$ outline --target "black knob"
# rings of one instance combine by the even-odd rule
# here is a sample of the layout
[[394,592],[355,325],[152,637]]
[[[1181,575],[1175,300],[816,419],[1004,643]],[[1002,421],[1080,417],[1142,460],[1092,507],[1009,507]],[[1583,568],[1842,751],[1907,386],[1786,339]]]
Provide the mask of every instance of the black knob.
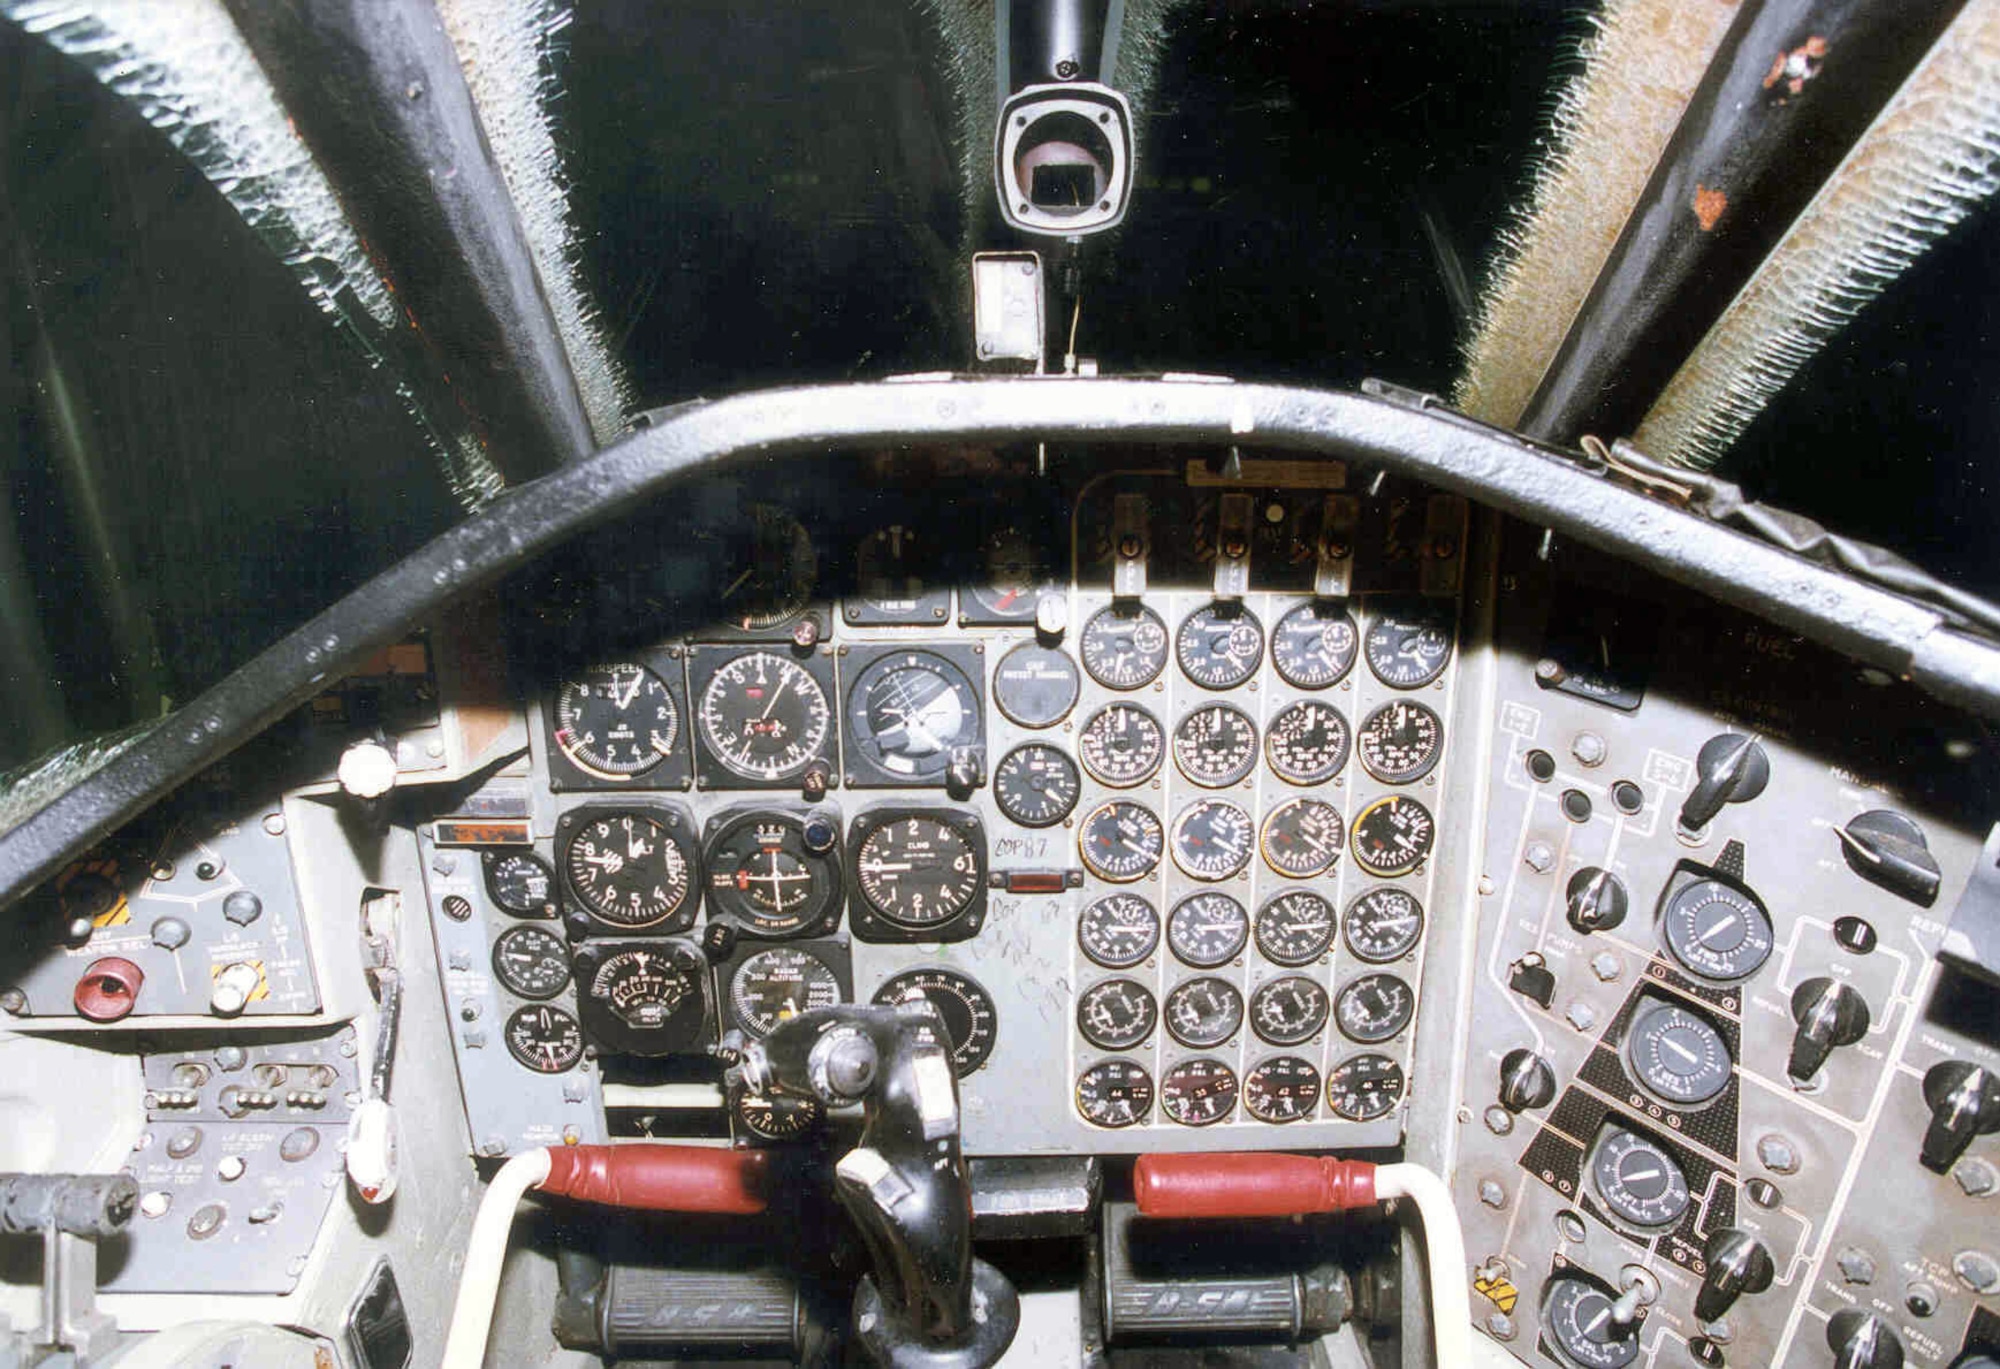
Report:
[[1629,905],[1628,891],[1622,881],[1608,870],[1592,866],[1577,869],[1566,887],[1567,920],[1578,933],[1616,929],[1625,919]]
[[1945,1061],[1927,1070],[1922,1085],[1923,1097],[1932,1115],[1923,1140],[1920,1159],[1924,1166],[1940,1174],[1948,1172],[1974,1138],[2000,1130],[2000,1080],[1989,1070],[1964,1061]]
[[1836,1369],[1900,1369],[1906,1359],[1901,1341],[1884,1321],[1872,1314],[1849,1308],[1835,1313],[1829,1320],[1827,1331],[1828,1346],[1833,1350]]
[[1753,1235],[1740,1229],[1725,1228],[1712,1235],[1703,1249],[1706,1271],[1694,1305],[1695,1315],[1702,1321],[1713,1321],[1723,1316],[1740,1295],[1761,1293],[1770,1287],[1775,1273],[1773,1260],[1764,1244]]
[[1542,1056],[1526,1048],[1518,1048],[1506,1054],[1501,1063],[1498,1095],[1500,1101],[1508,1110],[1516,1113],[1545,1106],[1553,1099],[1556,1091],[1556,1079],[1550,1063]]
[[982,757],[977,749],[969,747],[952,748],[949,754],[946,771],[946,787],[951,796],[961,801],[970,796],[984,780]]
[[1769,760],[1759,742],[1741,734],[1725,733],[1709,739],[1697,754],[1697,783],[1682,805],[1679,817],[1680,825],[1691,832],[1705,827],[1727,803],[1742,803],[1761,795],[1769,780]]
[[1823,976],[1803,981],[1792,993],[1791,1008],[1797,1027],[1792,1044],[1787,1071],[1793,1079],[1803,1081],[1813,1079],[1835,1048],[1854,1044],[1866,1034],[1872,1017],[1865,999],[1851,987]]
[[1858,815],[1844,827],[1835,829],[1848,867],[1863,878],[1925,908],[1935,903],[1942,877],[1937,860],[1928,849],[1925,833],[1913,820],[1895,810],[1874,810]]

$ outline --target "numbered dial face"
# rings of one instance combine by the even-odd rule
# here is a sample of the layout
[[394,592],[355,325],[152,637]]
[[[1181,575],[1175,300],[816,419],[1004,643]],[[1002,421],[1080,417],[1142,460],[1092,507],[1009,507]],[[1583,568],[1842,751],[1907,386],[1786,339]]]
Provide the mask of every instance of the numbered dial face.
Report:
[[908,651],[880,657],[861,670],[849,691],[849,744],[878,769],[899,780],[933,780],[943,775],[953,748],[978,746],[983,732],[978,696],[973,684],[956,664],[932,652]]
[[730,979],[729,1003],[733,1019],[743,1029],[761,1038],[781,1023],[808,1011],[841,1002],[841,987],[832,969],[816,955],[794,947],[776,947],[755,952],[740,964]]
[[1176,905],[1169,916],[1168,939],[1174,954],[1185,963],[1200,968],[1214,968],[1227,963],[1241,953],[1248,939],[1249,921],[1243,906],[1235,899],[1218,892],[1205,892],[1190,896]]
[[630,779],[651,769],[670,753],[680,733],[680,712],[663,681],[649,669],[634,663],[595,665],[559,685],[556,702],[556,744],[575,766],[604,778]]
[[1227,981],[1211,976],[1183,981],[1168,994],[1163,1010],[1168,1030],[1180,1044],[1193,1048],[1214,1047],[1234,1037],[1244,1021],[1244,1003],[1239,991]]
[[1084,723],[1079,739],[1079,751],[1085,769],[1101,783],[1115,787],[1131,787],[1143,782],[1157,772],[1164,756],[1165,742],[1161,725],[1149,712],[1133,704],[1113,703],[1097,711]]
[[1359,758],[1369,774],[1386,783],[1403,784],[1419,780],[1434,769],[1442,753],[1443,724],[1436,713],[1425,704],[1400,697],[1372,711],[1363,722],[1358,739]]
[[1252,1068],[1244,1078],[1242,1092],[1244,1107],[1251,1115],[1264,1122],[1282,1124],[1309,1118],[1317,1106],[1321,1082],[1318,1070],[1306,1060],[1295,1056],[1279,1056],[1261,1062]]
[[961,593],[970,598],[983,619],[1002,621],[1026,621],[1034,618],[1040,593],[1050,584],[1050,572],[1035,541],[1020,528],[1004,527],[991,534],[981,548],[983,583],[966,587]]
[[1123,1050],[1139,1044],[1152,1034],[1158,1019],[1157,1004],[1151,992],[1135,980],[1121,978],[1103,981],[1090,987],[1078,998],[1077,1025],[1082,1034],[1092,1045],[1105,1050]]
[[1251,610],[1210,605],[1194,611],[1182,623],[1176,635],[1176,655],[1183,673],[1197,684],[1210,689],[1231,689],[1250,679],[1261,661],[1264,642],[1261,624]]
[[1155,1090],[1151,1076],[1140,1065],[1124,1060],[1105,1060],[1094,1065],[1078,1078],[1075,1094],[1078,1113],[1089,1123],[1109,1129],[1121,1129],[1144,1121],[1152,1108]]
[[1771,919],[1759,900],[1744,890],[1714,879],[1698,879],[1675,892],[1661,914],[1661,930],[1669,950],[1687,969],[1700,976],[1721,981],[1743,980],[1760,969],[1772,953],[1774,937]]
[[1113,969],[1126,969],[1142,963],[1156,951],[1161,935],[1160,919],[1152,904],[1134,894],[1121,892],[1108,895],[1091,903],[1079,918],[1078,942],[1086,956],[1096,964]]
[[1318,894],[1296,888],[1270,900],[1258,912],[1255,924],[1255,938],[1259,952],[1267,959],[1281,965],[1294,966],[1304,965],[1325,955],[1331,946],[1336,932],[1337,918],[1332,904]]
[[700,998],[700,989],[688,967],[678,959],[648,947],[616,951],[600,961],[584,988],[590,997],[626,1026],[639,1031],[664,1029]]
[[1335,1066],[1327,1079],[1327,1099],[1329,1107],[1339,1116],[1349,1121],[1371,1121],[1390,1114],[1402,1098],[1406,1085],[1402,1066],[1391,1057],[1377,1053],[1364,1053],[1350,1058]]
[[1099,805],[1082,822],[1078,836],[1080,856],[1087,868],[1100,879],[1118,883],[1136,881],[1156,869],[1164,851],[1164,829],[1158,817],[1143,806],[1119,799]]
[[567,943],[560,937],[540,927],[517,926],[502,934],[492,947],[491,962],[496,976],[506,989],[518,997],[537,1000],[553,998],[571,982]]
[[1075,763],[1059,748],[1043,743],[1028,743],[1009,752],[995,769],[992,781],[994,799],[1003,814],[1018,825],[1041,829],[1061,822],[1072,813],[1080,795],[1081,780]]
[[1093,680],[1110,689],[1131,690],[1146,686],[1159,676],[1168,659],[1169,635],[1163,620],[1151,609],[1142,606],[1131,612],[1113,607],[1102,608],[1087,621],[1081,636],[1080,649],[1084,667]]
[[1159,1090],[1161,1108],[1171,1120],[1186,1126],[1208,1126],[1225,1120],[1235,1110],[1239,1089],[1237,1077],[1227,1065],[1213,1059],[1190,1059],[1175,1064],[1163,1075]]
[[1345,841],[1344,823],[1337,808],[1318,800],[1301,798],[1285,802],[1267,814],[1259,842],[1265,860],[1276,873],[1293,878],[1311,878],[1324,873],[1337,863]]
[[1424,931],[1424,911],[1418,899],[1398,888],[1378,887],[1366,891],[1349,905],[1344,921],[1344,938],[1349,951],[1365,962],[1380,964],[1399,959],[1415,948]]
[[1367,806],[1355,819],[1351,843],[1354,861],[1371,874],[1388,877],[1404,875],[1416,869],[1429,856],[1435,841],[1435,825],[1427,808],[1407,795],[1395,794],[1377,800]]
[[584,1057],[584,1041],[580,1025],[575,1017],[563,1009],[544,1004],[519,1008],[507,1020],[504,1036],[508,1051],[518,1063],[537,1073],[560,1074],[574,1068]]
[[1451,658],[1452,642],[1450,624],[1441,611],[1427,606],[1400,610],[1386,609],[1377,613],[1367,632],[1365,642],[1365,656],[1372,671],[1384,683],[1398,689],[1416,689],[1434,682],[1442,673]]
[[824,690],[804,665],[773,652],[757,651],[733,659],[719,669],[704,690],[697,713],[704,744],[722,766],[739,777],[761,781],[780,781],[798,777],[825,752],[832,728],[832,713]]
[[1291,975],[1268,981],[1254,992],[1250,1003],[1249,1019],[1256,1034],[1273,1045],[1297,1045],[1315,1036],[1323,1029],[1329,1015],[1330,1001],[1326,988],[1306,976]]
[[809,603],[818,575],[817,555],[807,530],[790,512],[770,504],[754,504],[750,510],[750,526],[736,551],[734,567],[724,585],[720,601],[732,624],[743,631],[759,631],[779,626],[799,616]]
[[1340,992],[1335,1003],[1335,1017],[1342,1033],[1354,1041],[1369,1044],[1385,1041],[1401,1032],[1410,1022],[1415,1006],[1414,992],[1404,980],[1392,974],[1378,972],[1364,975],[1350,982]]
[[873,998],[877,1004],[894,1004],[919,995],[933,1004],[942,1016],[950,1046],[953,1069],[961,1079],[980,1068],[990,1056],[997,1038],[998,1011],[991,997],[980,984],[964,975],[944,969],[921,969],[902,972],[884,983]]
[[1182,811],[1174,822],[1171,843],[1175,863],[1192,878],[1217,882],[1235,876],[1250,862],[1254,844],[1254,824],[1249,814],[1236,804],[1220,799],[1202,799]]
[[692,911],[694,852],[690,841],[680,827],[648,813],[634,812],[597,814],[582,823],[569,838],[563,861],[571,894],[590,913],[603,922],[625,929],[645,928],[669,921],[684,910]]
[[1346,765],[1350,751],[1350,733],[1345,719],[1335,707],[1317,700],[1307,700],[1286,706],[1270,720],[1265,748],[1272,771],[1288,782],[1300,785],[1317,785],[1329,781]]
[[706,856],[710,915],[730,917],[748,934],[770,937],[790,936],[813,930],[837,916],[842,883],[837,854],[831,851],[832,819],[818,814],[802,817],[787,813],[751,813],[732,818],[709,838]]
[[553,871],[537,856],[523,851],[510,851],[502,853],[489,853],[485,863],[487,887],[492,901],[503,911],[517,917],[554,917],[556,912]]
[[1256,726],[1248,715],[1228,703],[1212,703],[1186,714],[1174,730],[1173,749],[1176,763],[1182,774],[1196,785],[1217,788],[1235,784],[1251,773],[1257,761]]
[[778,1141],[795,1140],[811,1131],[824,1117],[823,1109],[815,1098],[790,1094],[754,1094],[737,1089],[733,1106],[735,1117],[744,1130],[762,1139]]
[[1551,1279],[1543,1303],[1543,1321],[1560,1354],[1576,1369],[1624,1369],[1635,1362],[1641,1353],[1637,1322],[1620,1325],[1612,1315],[1614,1298],[1597,1286],[1578,1277],[1565,1275]]
[[1315,601],[1296,606],[1281,617],[1272,635],[1272,657],[1277,672],[1286,683],[1299,689],[1324,689],[1345,677],[1355,661],[1360,638],[1351,617],[1342,609]]
[[1690,1203],[1690,1189],[1681,1168],[1661,1145],[1640,1134],[1614,1126],[1607,1127],[1591,1160],[1592,1180],[1602,1201],[1613,1214],[1631,1225],[1651,1229],[1667,1228],[1678,1222]]
[[1655,1001],[1642,1006],[1628,1031],[1624,1056],[1633,1073],[1647,1089],[1672,1104],[1686,1107],[1704,1103],[1720,1094],[1730,1081],[1733,1065],[1728,1045],[1717,1029],[1697,1014],[1670,1003]]
[[938,926],[964,913],[983,886],[986,865],[977,833],[935,816],[914,814],[894,819],[868,831],[856,853],[856,872],[860,895],[874,913],[899,926],[913,930]]
[[1043,728],[1051,726],[1067,716],[1079,697],[1082,681],[1075,662],[1065,652],[1025,642],[1008,651],[995,668],[993,679],[993,697],[1002,714],[1022,727]]

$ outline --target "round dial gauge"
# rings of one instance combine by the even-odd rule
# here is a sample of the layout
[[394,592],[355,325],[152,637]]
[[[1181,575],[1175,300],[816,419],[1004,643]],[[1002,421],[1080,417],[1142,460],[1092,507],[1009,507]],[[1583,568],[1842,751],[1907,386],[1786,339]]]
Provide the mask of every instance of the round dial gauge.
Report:
[[815,1128],[824,1117],[823,1108],[814,1097],[789,1094],[756,1094],[738,1088],[734,1092],[733,1111],[738,1124],[751,1134],[765,1140],[786,1141],[797,1139]]
[[692,918],[696,852],[680,824],[645,812],[600,812],[585,819],[570,835],[564,849],[563,866],[572,898],[600,921],[625,929],[651,927],[674,919],[684,911]]
[[503,911],[517,917],[554,917],[556,913],[553,872],[538,856],[525,851],[487,852],[484,864],[488,892],[493,903]]
[[1086,1070],[1078,1079],[1075,1092],[1077,1111],[1087,1122],[1109,1129],[1125,1128],[1144,1120],[1150,1111],[1154,1100],[1154,1083],[1146,1070],[1131,1061],[1113,1059],[1101,1061]]
[[719,668],[704,690],[696,715],[704,744],[722,766],[741,778],[770,782],[796,778],[824,753],[832,728],[831,710],[824,690],[805,665],[774,652],[754,651],[735,658]]
[[721,603],[732,625],[743,631],[759,631],[777,627],[801,615],[809,603],[818,576],[817,555],[807,530],[790,512],[774,505],[759,503],[750,506],[750,525],[736,552],[735,566],[721,592]]
[[1243,1081],[1242,1096],[1246,1111],[1259,1120],[1276,1124],[1288,1123],[1310,1117],[1317,1106],[1321,1081],[1318,1070],[1306,1060],[1295,1056],[1279,1056],[1262,1061],[1250,1069]]
[[951,1049],[951,1059],[955,1073],[962,1078],[979,1069],[991,1055],[997,1036],[997,1008],[985,988],[966,976],[946,969],[916,969],[902,972],[883,983],[873,998],[877,1005],[895,1004],[917,996],[927,999],[941,1014]]
[[644,666],[628,663],[595,665],[562,682],[557,691],[555,740],[559,749],[577,767],[604,778],[626,780],[649,771],[671,752],[680,732],[680,712],[662,679]]
[[1105,1050],[1123,1050],[1135,1046],[1151,1035],[1158,1020],[1157,1004],[1151,992],[1135,980],[1120,978],[1099,982],[1088,989],[1079,997],[1076,1016],[1079,1030],[1092,1045]]
[[1349,951],[1365,962],[1379,964],[1399,959],[1415,947],[1424,930],[1424,909],[1416,898],[1402,890],[1384,886],[1367,890],[1349,905],[1344,921],[1344,939]]
[[1338,809],[1317,799],[1297,798],[1277,806],[1266,816],[1259,843],[1265,860],[1278,874],[1293,878],[1311,878],[1329,871],[1338,860],[1345,841],[1345,827]]
[[710,918],[728,917],[747,935],[776,938],[810,932],[838,919],[842,881],[837,852],[832,849],[838,832],[826,815],[755,812],[732,817],[710,835],[706,850]]
[[994,770],[992,784],[994,799],[1002,814],[1022,827],[1041,828],[1058,824],[1072,813],[1080,795],[1081,779],[1075,763],[1059,748],[1043,743],[1027,743],[1009,752]]
[[1397,689],[1417,689],[1437,680],[1449,662],[1452,649],[1451,628],[1442,611],[1428,605],[1405,609],[1383,608],[1376,613],[1365,637],[1364,653],[1371,669],[1382,682]]
[[1421,803],[1403,794],[1393,794],[1370,803],[1354,820],[1351,845],[1355,864],[1372,874],[1387,877],[1404,875],[1416,869],[1430,854],[1435,840],[1435,826],[1430,813]]
[[1207,881],[1218,881],[1232,878],[1249,863],[1254,845],[1254,824],[1249,814],[1236,804],[1220,799],[1202,799],[1183,810],[1174,821],[1171,843],[1175,863],[1192,878]]
[[1356,658],[1359,641],[1355,625],[1345,610],[1331,604],[1315,601],[1298,605],[1282,616],[1272,634],[1272,661],[1280,677],[1294,688],[1314,690],[1328,688],[1347,674]]
[[908,930],[936,927],[966,911],[985,883],[985,858],[976,834],[955,822],[927,814],[900,815],[868,831],[856,850],[855,867],[859,894],[868,907],[889,922]]
[[1164,849],[1164,829],[1158,817],[1140,804],[1117,799],[1097,806],[1082,822],[1078,836],[1080,857],[1093,875],[1110,882],[1123,883],[1138,880],[1157,868]]
[[1267,731],[1266,751],[1271,770],[1287,782],[1300,785],[1318,785],[1330,780],[1346,765],[1350,750],[1350,735],[1346,719],[1331,705],[1316,699],[1290,704],[1271,718]]
[[1233,898],[1217,891],[1193,894],[1175,906],[1168,919],[1168,941],[1176,956],[1184,962],[1198,968],[1214,968],[1229,962],[1242,952],[1249,936],[1249,921],[1243,906]]
[[540,927],[516,926],[503,933],[495,942],[490,955],[494,974],[508,991],[521,998],[540,1000],[554,997],[571,982],[567,943],[555,934]]
[[592,1042],[609,1051],[657,1057],[697,1047],[707,1027],[707,964],[690,947],[673,943],[612,945],[589,945],[579,951],[574,961],[583,1024]]
[[1022,621],[1034,619],[1040,594],[1050,586],[1051,574],[1036,543],[1025,531],[1012,526],[998,529],[987,538],[981,549],[983,583],[964,587],[962,594],[970,598],[983,618],[1000,621]]
[[1371,1052],[1353,1056],[1334,1067],[1327,1080],[1327,1104],[1338,1116],[1351,1121],[1371,1121],[1386,1115],[1396,1107],[1406,1088],[1402,1066],[1389,1056]]
[[1084,768],[1101,783],[1115,787],[1132,787],[1145,781],[1159,769],[1164,755],[1164,734],[1158,721],[1147,711],[1130,703],[1113,703],[1097,711],[1082,725],[1078,746]]
[[649,948],[635,948],[610,953],[599,962],[586,987],[589,996],[630,1028],[657,1029],[666,1026],[686,1003],[699,998],[699,986],[678,959]]
[[934,652],[901,650],[871,661],[855,678],[848,695],[848,738],[850,763],[857,755],[898,782],[929,781],[943,776],[953,748],[977,746],[982,738],[982,722],[977,691],[960,667]]
[[1141,606],[1129,611],[1114,607],[1102,608],[1087,621],[1081,635],[1080,650],[1084,667],[1094,681],[1108,688],[1124,690],[1140,689],[1158,677],[1167,662],[1169,639],[1165,623],[1154,610]]
[[1639,1359],[1640,1347],[1637,1322],[1620,1325],[1613,1317],[1613,1297],[1593,1283],[1572,1275],[1559,1275],[1549,1281],[1543,1304],[1543,1322],[1563,1359],[1577,1369],[1624,1369]]
[[1028,642],[1010,649],[996,665],[993,680],[993,698],[1000,711],[1010,720],[1023,727],[1040,728],[1051,726],[1068,715],[1080,696],[1081,680],[1076,664],[1065,652]]
[[1410,783],[1432,772],[1441,756],[1443,725],[1437,714],[1425,704],[1406,698],[1397,698],[1372,711],[1362,724],[1358,737],[1358,750],[1363,767],[1378,780],[1393,784]]
[[916,612],[928,588],[915,532],[900,523],[875,530],[858,545],[855,552],[855,583],[860,599],[885,616],[906,618]]
[[1184,619],[1176,635],[1176,655],[1183,672],[1196,683],[1208,689],[1230,689],[1242,684],[1254,674],[1263,656],[1263,627],[1247,607],[1211,605],[1196,610]]
[[729,1002],[733,1018],[742,1029],[761,1038],[779,1024],[812,1009],[830,1006],[841,1001],[841,987],[832,969],[815,954],[793,947],[775,947],[755,952],[740,963],[729,981]]
[[1233,1037],[1241,1027],[1244,1017],[1243,999],[1233,983],[1214,977],[1204,977],[1181,982],[1168,995],[1163,1009],[1168,1030],[1180,1044],[1193,1048],[1214,1047]]
[[1330,1002],[1326,988],[1306,976],[1292,975],[1268,981],[1253,993],[1249,1009],[1250,1022],[1257,1035],[1273,1045],[1297,1045],[1315,1036],[1323,1029],[1328,1017]]
[[1628,1066],[1645,1087],[1666,1101],[1683,1107],[1704,1103],[1721,1093],[1730,1081],[1734,1062],[1722,1035],[1705,1019],[1677,1005],[1656,1000],[1641,1006],[1626,1036],[1625,1055]]
[[1332,904],[1318,894],[1302,889],[1293,889],[1270,900],[1258,912],[1255,923],[1255,937],[1258,950],[1267,959],[1284,966],[1304,965],[1326,954],[1332,944],[1336,930],[1336,916]]
[[1173,751],[1178,768],[1192,783],[1213,789],[1238,783],[1254,769],[1257,756],[1256,727],[1248,714],[1227,703],[1210,703],[1194,710],[1181,719],[1173,734]]
[[1174,1064],[1162,1077],[1159,1093],[1161,1108],[1171,1120],[1186,1126],[1207,1126],[1224,1120],[1234,1111],[1239,1090],[1237,1077],[1227,1065],[1212,1059],[1190,1059]]
[[1414,1012],[1415,994],[1404,980],[1392,974],[1376,972],[1357,977],[1342,988],[1335,1002],[1335,1016],[1341,1031],[1352,1040],[1366,1044],[1385,1041],[1395,1036],[1407,1026]]
[[517,1062],[536,1073],[559,1074],[574,1068],[583,1058],[584,1042],[580,1026],[576,1018],[563,1009],[545,1003],[518,1008],[507,1020],[504,1037],[508,1051]]
[[1689,971],[1712,980],[1733,981],[1745,978],[1759,970],[1773,951],[1774,935],[1770,917],[1758,899],[1741,888],[1713,879],[1698,879],[1675,891],[1661,914],[1662,932],[1669,950]]
[[1124,969],[1140,964],[1155,952],[1161,935],[1159,916],[1151,903],[1135,894],[1119,891],[1096,900],[1083,911],[1078,924],[1079,945],[1089,959],[1105,968]]
[[1652,1229],[1670,1227],[1678,1221],[1689,1205],[1691,1195],[1684,1173],[1663,1147],[1652,1139],[1613,1125],[1606,1128],[1591,1159],[1592,1179],[1602,1201],[1613,1214],[1634,1226]]

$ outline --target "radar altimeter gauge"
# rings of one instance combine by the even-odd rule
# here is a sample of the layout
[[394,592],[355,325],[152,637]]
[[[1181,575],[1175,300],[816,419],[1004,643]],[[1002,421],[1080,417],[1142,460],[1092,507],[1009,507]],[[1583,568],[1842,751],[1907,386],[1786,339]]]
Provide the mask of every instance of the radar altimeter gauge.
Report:
[[605,1051],[642,1056],[659,1056],[703,1048],[708,1032],[707,963],[689,944],[670,942],[605,942],[588,944],[577,952],[575,968],[583,1027],[587,1037]]
[[955,941],[977,933],[985,912],[987,859],[984,830],[976,816],[964,810],[942,809],[880,809],[859,815],[852,824],[850,843],[856,902],[851,919],[856,935],[871,941]]
[[696,707],[697,734],[703,757],[714,764],[703,768],[703,784],[740,787],[779,786],[804,776],[808,769],[831,754],[834,720],[827,689],[811,663],[773,650],[752,650],[717,661],[715,652],[697,653],[698,703]]
[[559,821],[560,861],[568,898],[599,923],[619,931],[680,931],[692,924],[698,902],[698,854],[691,834],[691,820],[677,808],[579,808],[564,814]]
[[856,655],[848,693],[846,766],[851,784],[942,785],[953,753],[983,745],[981,693],[966,665],[949,657],[944,650],[891,650],[870,660]]
[[750,810],[720,817],[712,823],[704,846],[710,921],[727,920],[748,938],[774,939],[820,934],[837,926],[841,907],[843,880],[838,823],[830,811]]
[[941,1015],[950,1046],[953,1069],[961,1079],[979,1069],[990,1056],[997,1039],[998,1011],[988,991],[971,978],[955,971],[940,969],[911,969],[889,979],[875,992],[874,1003],[887,1006],[918,996],[930,1002]]
[[673,752],[681,730],[680,710],[664,681],[650,669],[635,663],[596,664],[563,681],[556,690],[554,740],[559,751],[576,767],[600,779],[629,782],[647,773]]
[[730,979],[728,999],[732,1020],[745,1031],[761,1038],[787,1020],[812,1010],[842,1002],[842,987],[833,969],[815,953],[799,947],[779,946],[755,951],[737,966]]
[[1284,681],[1295,688],[1313,690],[1328,688],[1346,675],[1356,659],[1359,637],[1352,619],[1344,609],[1323,601],[1313,601],[1298,605],[1283,615],[1273,631],[1271,648],[1274,667]]

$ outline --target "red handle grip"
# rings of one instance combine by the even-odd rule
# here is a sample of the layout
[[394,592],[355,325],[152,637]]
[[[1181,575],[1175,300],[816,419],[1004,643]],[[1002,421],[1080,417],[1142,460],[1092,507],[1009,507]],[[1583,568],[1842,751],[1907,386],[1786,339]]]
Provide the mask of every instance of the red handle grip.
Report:
[[550,1149],[550,1174],[538,1188],[583,1201],[629,1209],[750,1215],[765,1211],[764,1187],[769,1155],[764,1152],[667,1145],[635,1144],[620,1146],[576,1146]]
[[1176,1155],[1144,1155],[1137,1161],[1134,1173],[1135,1196],[1141,1216],[1170,1218],[1231,1218],[1274,1217],[1340,1211],[1375,1204],[1374,1165],[1363,1162],[1285,1154],[1220,1153]]

